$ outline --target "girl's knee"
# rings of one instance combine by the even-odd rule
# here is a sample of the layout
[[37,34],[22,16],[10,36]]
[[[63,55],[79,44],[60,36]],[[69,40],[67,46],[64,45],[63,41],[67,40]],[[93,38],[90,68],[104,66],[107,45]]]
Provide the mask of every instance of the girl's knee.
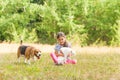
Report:
[[54,62],[55,63],[59,62],[58,61],[58,60],[55,54],[54,53],[50,53],[50,55],[52,59]]
[[74,60],[69,59],[65,62],[72,64],[76,64],[77,62],[77,60],[73,59]]

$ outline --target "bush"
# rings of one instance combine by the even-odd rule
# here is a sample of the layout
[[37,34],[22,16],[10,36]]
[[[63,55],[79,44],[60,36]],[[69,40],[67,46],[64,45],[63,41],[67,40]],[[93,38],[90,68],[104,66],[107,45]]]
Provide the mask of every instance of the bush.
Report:
[[[92,0],[86,0],[88,1],[82,0],[83,1],[77,0],[18,0],[20,1],[13,0],[9,0],[5,1],[1,0],[0,3],[3,6],[0,6],[1,10],[0,11],[0,38],[1,41],[13,41],[17,42],[19,41],[19,37],[22,36],[24,41],[29,42],[53,43],[55,43],[55,36],[57,32],[62,31],[67,35],[68,39],[72,41],[74,43],[84,46],[95,44],[96,45],[103,43],[105,45],[118,45],[118,43],[120,43],[119,25],[120,15],[120,5],[119,0],[96,0],[98,1]],[[78,43],[75,42],[78,41]]]

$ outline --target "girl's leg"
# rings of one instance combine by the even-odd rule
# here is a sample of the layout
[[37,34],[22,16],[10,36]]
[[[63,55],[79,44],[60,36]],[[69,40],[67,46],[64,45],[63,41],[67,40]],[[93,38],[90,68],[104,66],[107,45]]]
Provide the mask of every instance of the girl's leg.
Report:
[[54,63],[58,63],[58,57],[53,53],[50,54],[50,55],[54,62]]
[[69,65],[69,63],[74,64],[78,63],[77,62],[77,60],[73,59],[75,60],[67,59],[66,61]]

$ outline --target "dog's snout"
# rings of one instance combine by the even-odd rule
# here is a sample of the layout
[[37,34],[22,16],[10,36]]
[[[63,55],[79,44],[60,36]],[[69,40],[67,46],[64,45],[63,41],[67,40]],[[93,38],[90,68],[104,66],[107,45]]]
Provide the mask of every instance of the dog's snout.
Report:
[[37,56],[41,56],[41,53],[38,53]]
[[41,54],[38,55],[41,56]]

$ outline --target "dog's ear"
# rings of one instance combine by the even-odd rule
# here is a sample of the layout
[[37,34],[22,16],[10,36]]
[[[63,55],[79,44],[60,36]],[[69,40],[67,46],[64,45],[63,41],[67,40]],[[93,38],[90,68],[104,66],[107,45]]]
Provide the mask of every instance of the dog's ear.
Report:
[[37,52],[36,48],[35,50],[34,48],[34,54],[38,53]]
[[33,54],[34,56],[35,51],[33,48],[31,51],[32,56]]

